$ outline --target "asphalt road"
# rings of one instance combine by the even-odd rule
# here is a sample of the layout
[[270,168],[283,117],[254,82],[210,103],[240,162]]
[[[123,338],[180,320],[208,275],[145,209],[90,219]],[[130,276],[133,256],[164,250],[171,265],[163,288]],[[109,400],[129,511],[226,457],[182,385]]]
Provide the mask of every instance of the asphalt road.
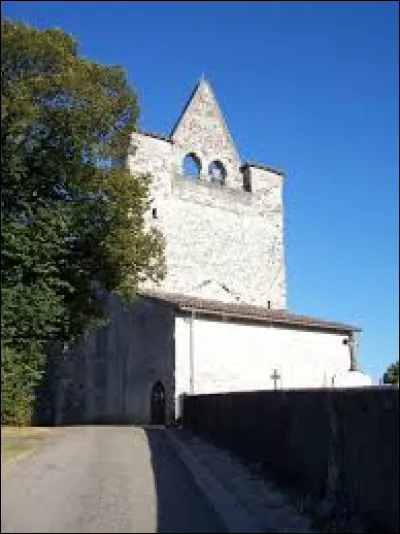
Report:
[[43,533],[84,532],[90,533],[111,532],[119,533],[182,532],[197,533],[226,532],[225,527],[196,486],[187,470],[169,444],[164,430],[155,428],[143,429],[127,426],[83,426],[64,428],[61,433],[41,444],[32,456],[25,458],[2,470],[1,505],[1,533],[39,532]]

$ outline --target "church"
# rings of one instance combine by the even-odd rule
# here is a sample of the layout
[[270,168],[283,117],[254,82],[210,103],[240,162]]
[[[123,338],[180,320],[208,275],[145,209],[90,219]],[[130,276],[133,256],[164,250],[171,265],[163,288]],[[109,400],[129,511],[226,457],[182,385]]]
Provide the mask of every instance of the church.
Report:
[[241,161],[210,84],[202,78],[197,84],[168,136],[147,132],[133,132],[128,164],[132,174],[151,174],[150,190],[151,204],[145,223],[160,229],[165,238],[166,278],[159,284],[146,282],[140,287],[138,300],[127,310],[115,295],[103,294],[111,315],[107,327],[89,333],[73,350],[75,354],[63,368],[56,392],[57,422],[95,422],[172,423],[180,417],[182,395],[270,389],[321,388],[371,385],[371,380],[356,369],[355,352],[357,327],[334,321],[297,314],[287,309],[284,248],[283,203],[284,171],[265,164]]

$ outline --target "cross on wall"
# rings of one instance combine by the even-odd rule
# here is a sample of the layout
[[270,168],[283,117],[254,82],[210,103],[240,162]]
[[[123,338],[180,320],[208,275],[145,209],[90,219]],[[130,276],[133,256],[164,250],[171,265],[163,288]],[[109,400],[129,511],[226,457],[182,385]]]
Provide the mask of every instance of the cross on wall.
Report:
[[278,389],[277,384],[279,379],[280,381],[281,377],[281,376],[276,368],[275,368],[273,372],[270,376],[274,383],[274,390],[276,390]]

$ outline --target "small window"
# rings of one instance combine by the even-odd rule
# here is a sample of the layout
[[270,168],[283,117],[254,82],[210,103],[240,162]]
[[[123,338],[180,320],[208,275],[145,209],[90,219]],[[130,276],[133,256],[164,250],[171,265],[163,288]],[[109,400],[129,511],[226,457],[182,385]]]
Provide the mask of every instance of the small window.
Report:
[[242,170],[243,176],[243,185],[244,191],[248,192],[252,192],[252,187],[250,173],[248,168],[246,168]]
[[211,162],[209,166],[208,171],[211,182],[218,183],[221,185],[225,185],[226,175],[226,170],[224,166],[219,160],[214,160],[216,161]]
[[158,218],[157,209],[158,208],[152,208],[152,215],[153,219],[157,219]]
[[183,175],[190,178],[195,179],[199,178],[201,170],[201,163],[199,158],[193,153],[188,153],[185,157],[183,161]]

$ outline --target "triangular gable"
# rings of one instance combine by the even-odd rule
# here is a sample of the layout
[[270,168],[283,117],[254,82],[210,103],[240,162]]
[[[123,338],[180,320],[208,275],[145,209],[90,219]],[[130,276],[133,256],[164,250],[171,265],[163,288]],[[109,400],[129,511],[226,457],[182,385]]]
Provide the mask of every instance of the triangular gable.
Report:
[[214,280],[207,280],[196,286],[190,290],[185,293],[191,296],[205,299],[218,300],[224,302],[239,302],[239,297],[234,293],[226,286]]
[[208,132],[207,137],[211,146],[213,146],[215,140],[218,146],[223,139],[225,151],[229,150],[236,165],[240,165],[240,159],[224,118],[210,85],[204,78],[198,82],[189,99],[172,130],[170,136],[171,140],[184,145],[189,144],[195,139],[199,137],[204,140],[204,132]]
[[170,139],[173,139],[174,136],[185,115],[195,96],[198,92],[200,88],[200,84],[204,81],[200,80],[196,85],[193,90],[189,97],[185,105],[177,119],[173,127],[169,136]]

